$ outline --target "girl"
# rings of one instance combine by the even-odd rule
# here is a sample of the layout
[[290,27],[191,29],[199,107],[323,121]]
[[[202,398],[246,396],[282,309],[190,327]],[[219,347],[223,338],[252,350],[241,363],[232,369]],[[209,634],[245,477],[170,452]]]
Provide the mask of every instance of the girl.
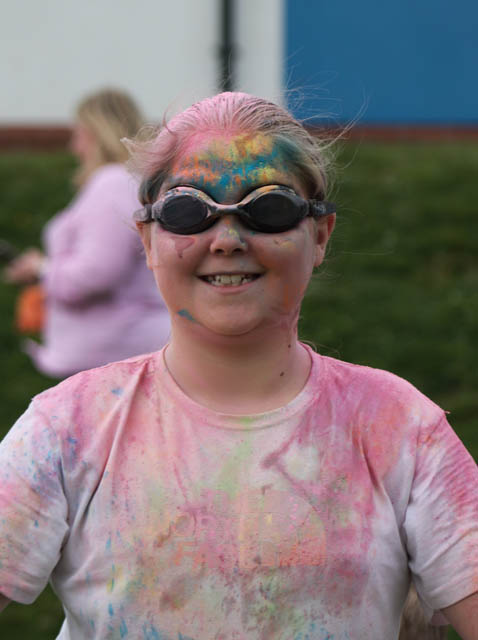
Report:
[[157,349],[165,344],[169,336],[169,314],[144,263],[140,242],[131,224],[131,210],[138,206],[135,184],[124,165],[128,154],[120,138],[126,135],[135,135],[144,122],[137,106],[129,95],[116,89],[104,89],[83,99],[78,107],[70,148],[80,161],[74,180],[79,190],[71,205],[48,221],[44,234],[45,254],[36,249],[31,249],[12,262],[5,272],[9,282],[22,283],[39,280],[45,295],[45,314],[41,345],[30,340],[26,348],[37,368],[48,375],[59,378],[68,376],[81,370]]
[[79,374],[37,397],[4,441],[1,453],[0,590],[5,598],[27,603],[35,599],[49,579],[65,606],[66,619],[58,638],[104,638],[260,640],[396,639],[411,575],[428,614],[452,622],[466,640],[478,638],[478,541],[477,468],[446,421],[443,411],[403,380],[391,374],[322,357],[297,340],[297,322],[301,302],[313,269],[322,263],[335,220],[335,207],[326,200],[326,166],[320,146],[283,108],[243,93],[225,93],[198,103],[172,120],[149,144],[130,144],[143,177],[139,193],[144,206],[135,216],[148,261],[172,316],[171,342],[162,351]]

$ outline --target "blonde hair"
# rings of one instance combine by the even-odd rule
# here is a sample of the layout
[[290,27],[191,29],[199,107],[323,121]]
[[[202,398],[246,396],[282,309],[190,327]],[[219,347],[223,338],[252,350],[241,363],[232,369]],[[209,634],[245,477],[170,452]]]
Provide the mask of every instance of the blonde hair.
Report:
[[74,177],[74,181],[77,186],[82,185],[97,168],[105,164],[126,161],[128,157],[128,152],[121,140],[125,137],[135,136],[144,123],[144,119],[139,108],[131,96],[125,92],[117,89],[105,88],[84,98],[76,108],[76,118],[78,123],[85,127],[93,136],[96,144],[95,152],[87,163],[80,166]]
[[327,191],[330,144],[311,135],[287,110],[267,100],[241,92],[224,92],[196,103],[157,129],[153,130],[149,140],[131,140],[125,141],[132,155],[131,168],[141,179],[139,197],[143,204],[154,202],[173,162],[191,137],[199,132],[265,134],[275,137],[287,152],[292,172],[299,178],[309,197],[323,199]]
[[448,626],[433,626],[428,623],[418,598],[415,588],[411,586],[402,615],[399,640],[446,640],[448,631]]

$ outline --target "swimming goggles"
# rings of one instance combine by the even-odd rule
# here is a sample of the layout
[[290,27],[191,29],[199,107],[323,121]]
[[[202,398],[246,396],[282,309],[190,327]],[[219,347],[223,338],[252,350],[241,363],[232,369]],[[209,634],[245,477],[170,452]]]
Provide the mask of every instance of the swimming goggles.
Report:
[[315,199],[306,200],[296,194],[293,189],[278,185],[267,185],[254,190],[237,204],[219,204],[201,190],[187,186],[173,188],[164,193],[153,205],[147,204],[133,215],[138,222],[158,221],[167,231],[182,235],[199,233],[211,227],[220,216],[232,214],[237,215],[243,225],[251,229],[265,233],[278,233],[292,229],[308,216],[318,218],[332,214],[336,211],[335,205],[329,202]]

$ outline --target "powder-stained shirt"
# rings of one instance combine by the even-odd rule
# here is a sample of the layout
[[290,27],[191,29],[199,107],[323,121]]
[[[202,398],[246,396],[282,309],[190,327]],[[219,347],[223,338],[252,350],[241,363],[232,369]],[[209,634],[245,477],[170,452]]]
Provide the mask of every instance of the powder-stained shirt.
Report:
[[380,640],[396,638],[411,571],[422,600],[431,613],[478,591],[478,473],[475,464],[445,420],[444,412],[405,381],[392,374],[312,354],[312,369],[305,388],[287,406],[258,415],[234,416],[220,414],[196,404],[177,387],[159,352],[81,373],[38,396],[4,440],[0,455],[0,593],[23,604],[33,602],[50,578],[67,614],[59,639],[225,640]]

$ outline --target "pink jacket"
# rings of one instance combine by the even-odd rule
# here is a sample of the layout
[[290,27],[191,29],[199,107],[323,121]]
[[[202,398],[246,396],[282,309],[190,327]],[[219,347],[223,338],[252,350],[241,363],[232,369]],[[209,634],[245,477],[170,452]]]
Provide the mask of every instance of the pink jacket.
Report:
[[56,377],[64,377],[79,371],[158,349],[166,343],[170,331],[169,315],[151,274],[146,265],[144,253],[132,220],[132,213],[141,206],[136,197],[137,186],[122,164],[109,164],[96,170],[68,208],[56,215],[45,227],[44,242],[49,264],[44,276],[44,284],[47,295],[47,316],[42,345],[30,341],[26,348],[40,371]]

